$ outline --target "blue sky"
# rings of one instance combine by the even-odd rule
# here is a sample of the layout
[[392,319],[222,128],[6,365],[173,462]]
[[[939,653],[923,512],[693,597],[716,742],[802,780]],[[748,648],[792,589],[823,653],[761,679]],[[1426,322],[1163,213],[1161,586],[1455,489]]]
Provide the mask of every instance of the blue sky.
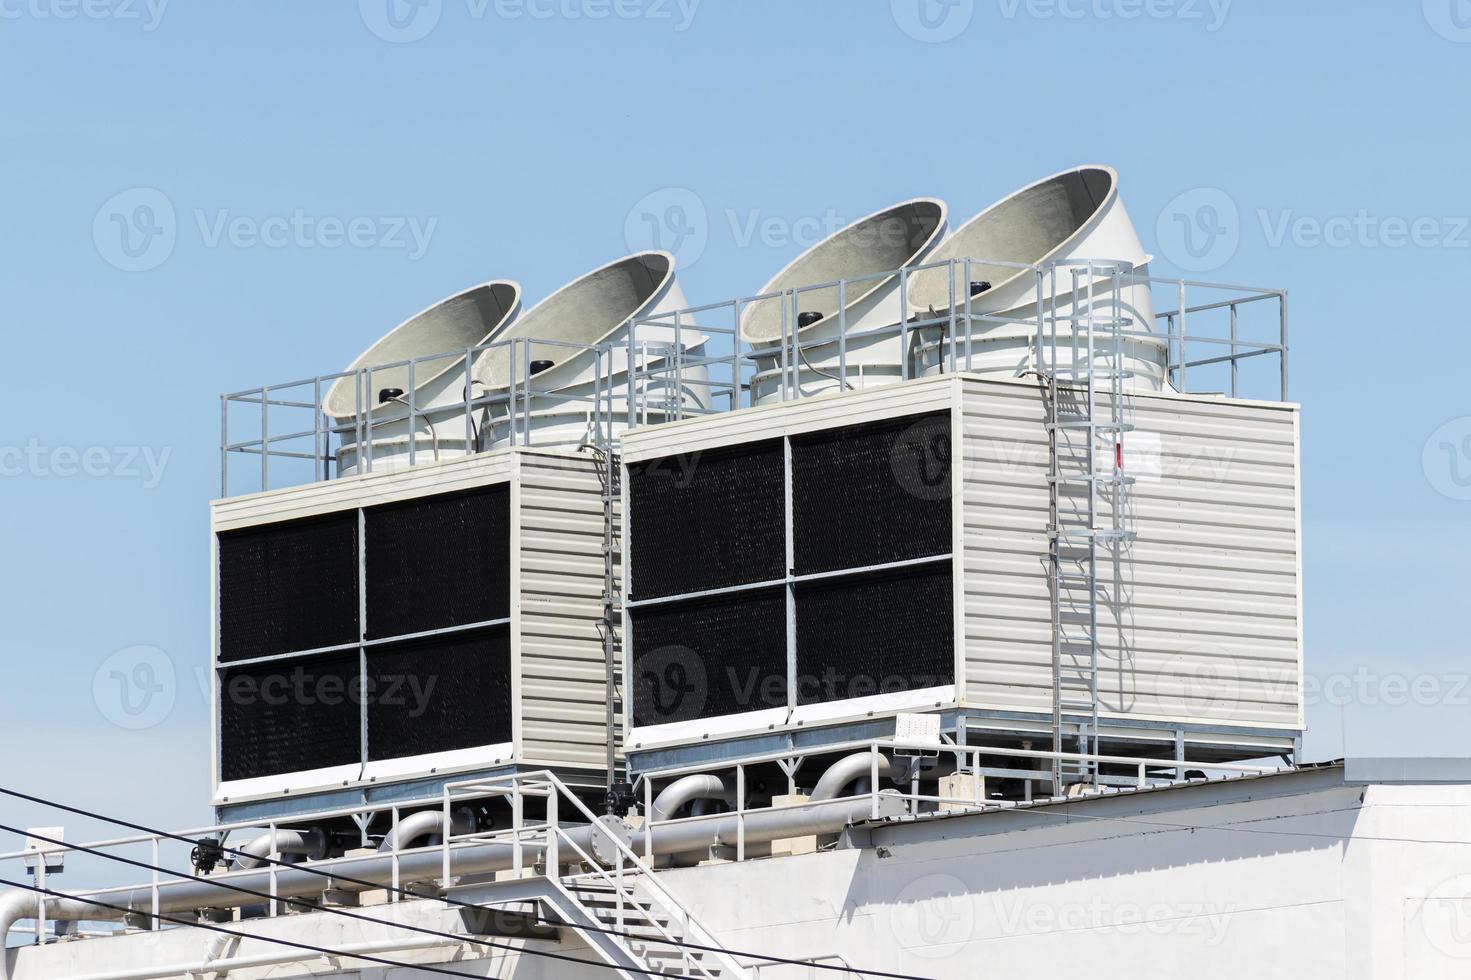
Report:
[[[688,0],[451,0],[220,4],[127,0],[0,0],[0,118],[6,179],[0,182],[0,300],[6,369],[0,409],[0,614],[2,782],[175,826],[206,822],[210,741],[200,678],[208,657],[207,501],[218,492],[218,394],[340,369],[386,329],[441,296],[492,277],[520,279],[530,300],[643,242],[646,213],[680,233],[683,287],[693,303],[751,293],[835,218],[847,220],[911,195],[939,195],[961,220],[1013,189],[1068,165],[1106,161],[1122,172],[1124,199],[1161,272],[1292,290],[1293,399],[1302,402],[1308,672],[1324,690],[1309,708],[1308,756],[1459,753],[1471,729],[1465,609],[1471,460],[1464,283],[1471,254],[1471,196],[1464,174],[1471,143],[1471,11],[1463,1],[1147,0],[870,0],[866,3]],[[115,669],[165,693],[141,716],[120,711]],[[172,677],[130,674],[136,646],[160,650]],[[102,831],[0,802],[0,818]]]

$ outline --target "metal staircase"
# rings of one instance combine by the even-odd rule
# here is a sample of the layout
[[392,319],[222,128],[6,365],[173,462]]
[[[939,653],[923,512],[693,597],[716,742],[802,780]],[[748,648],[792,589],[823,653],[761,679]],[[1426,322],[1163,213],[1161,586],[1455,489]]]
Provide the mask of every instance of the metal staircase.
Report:
[[[1121,550],[1133,539],[1127,496],[1133,480],[1123,472],[1123,434],[1130,429],[1123,347],[1133,322],[1120,299],[1122,280],[1132,269],[1114,263],[1060,262],[1049,267],[1044,337],[1039,337],[1038,369],[1046,388],[1049,459],[1049,588],[1052,611],[1053,751],[1099,754],[1101,649],[1099,617],[1100,590],[1100,548],[1105,550],[1116,598],[1121,584]],[[1069,761],[1054,757],[1052,767],[1054,792],[1062,793],[1068,785],[1096,781],[1097,762]],[[1060,298],[1057,281],[1060,274],[1072,277]],[[1067,329],[1067,347],[1059,347],[1059,327]]]
[[[508,842],[517,850],[513,880],[493,884],[486,904],[537,901],[551,917],[579,934],[598,957],[628,979],[673,976],[714,980],[746,980],[753,975],[692,913],[686,904],[665,886],[629,842],[610,830],[588,837],[587,830],[601,822],[554,774],[543,771],[445,786],[446,808],[455,798],[487,793],[508,797],[514,816]],[[532,797],[544,801],[547,812],[545,821],[525,822],[526,804]],[[571,804],[570,823],[562,823],[557,813]],[[522,868],[540,873],[524,876]],[[505,841],[506,831],[495,836]]]

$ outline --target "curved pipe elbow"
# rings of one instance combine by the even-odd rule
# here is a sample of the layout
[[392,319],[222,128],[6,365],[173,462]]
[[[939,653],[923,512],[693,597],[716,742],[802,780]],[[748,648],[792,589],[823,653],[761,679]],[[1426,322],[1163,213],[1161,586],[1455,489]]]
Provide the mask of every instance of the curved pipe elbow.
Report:
[[676,780],[665,788],[654,800],[649,818],[652,823],[671,819],[684,805],[697,800],[718,800],[728,803],[735,803],[735,787],[728,778],[707,774],[693,774]]
[[315,859],[325,856],[327,842],[326,833],[316,829],[304,831],[279,829],[258,836],[239,848],[231,867],[236,870],[248,870],[263,866],[270,855],[274,853],[284,856],[302,856]]
[[[385,836],[379,848],[380,853],[411,848],[425,837],[444,835],[444,813],[440,810],[424,810],[401,819],[396,827]],[[467,808],[459,808],[452,814],[450,835],[472,833],[478,828],[474,812]]]
[[882,753],[866,751],[845,757],[832,765],[819,780],[808,800],[814,803],[838,798],[844,795],[844,791],[855,781],[869,777],[873,768],[873,760],[877,755],[879,776],[898,780],[908,773],[907,766],[898,763]]

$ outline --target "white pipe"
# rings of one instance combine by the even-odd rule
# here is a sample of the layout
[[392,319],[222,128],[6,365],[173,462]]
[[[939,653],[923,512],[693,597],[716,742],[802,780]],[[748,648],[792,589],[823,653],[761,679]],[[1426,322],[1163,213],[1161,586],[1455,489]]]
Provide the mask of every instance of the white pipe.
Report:
[[735,789],[728,778],[707,774],[695,774],[680,778],[667,786],[653,802],[649,819],[654,822],[668,820],[685,805],[693,800],[716,799],[733,804],[735,797]]
[[246,870],[263,866],[270,855],[275,854],[321,858],[326,852],[326,834],[320,830],[315,829],[304,831],[280,828],[258,836],[241,847],[231,867],[238,870]]
[[[406,849],[415,846],[421,839],[432,835],[444,836],[444,815],[442,809],[420,811],[400,820],[396,828],[386,835],[379,848],[380,853]],[[467,808],[459,808],[453,813],[451,834],[473,833],[477,827],[473,812]]]
[[3,939],[19,920],[39,918],[43,910],[46,917],[57,921],[90,919],[105,920],[121,918],[122,914],[114,910],[91,905],[81,900],[49,897],[28,891],[14,890],[0,896],[0,980],[10,980],[7,952],[3,946]]
[[809,798],[812,803],[835,799],[841,796],[844,789],[856,780],[867,777],[871,774],[874,755],[878,756],[878,775],[897,780],[907,774],[907,767],[900,765],[881,753],[865,751],[847,756],[828,768],[818,782]]
[[[160,980],[173,977],[193,977],[214,973],[217,980],[233,970],[321,960],[323,954],[283,947],[272,952],[239,956],[219,957],[209,953],[202,961],[161,967],[157,966],[76,976],[70,980]],[[421,937],[414,939],[384,940],[347,944],[331,949],[331,956],[350,959],[359,954],[372,955],[454,945],[459,945],[458,941],[437,937]],[[249,940],[259,937],[245,936]]]

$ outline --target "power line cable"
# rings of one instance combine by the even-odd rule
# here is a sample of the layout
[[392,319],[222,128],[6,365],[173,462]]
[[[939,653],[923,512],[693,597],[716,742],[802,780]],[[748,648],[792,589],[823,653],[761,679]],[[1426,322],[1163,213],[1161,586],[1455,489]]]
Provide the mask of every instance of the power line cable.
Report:
[[[267,900],[307,906],[314,911],[325,912],[356,920],[399,928],[460,942],[467,942],[493,949],[543,956],[582,964],[588,962],[576,957],[550,951],[534,950],[466,935],[440,931],[404,923],[397,923],[324,905],[306,898],[287,898],[206,877],[181,873],[169,868],[109,853],[89,846],[73,844],[36,833],[25,831],[0,823],[0,830],[27,835],[35,839],[149,871],[157,871],[173,875],[182,880],[191,880],[229,891]],[[595,966],[610,969],[618,968],[606,963],[591,963]],[[470,906],[474,909],[495,910],[480,906]],[[540,916],[532,916],[543,922],[548,921]],[[301,870],[299,864],[291,867]],[[337,880],[350,880],[339,876]]]
[[[759,960],[780,965],[804,966],[815,969],[887,980],[931,980],[923,976],[854,968],[850,966],[818,963],[810,961],[732,949],[682,940],[668,940],[661,937],[660,942],[681,948]],[[37,804],[123,827],[156,837],[197,845],[198,841],[176,834],[0,786],[0,793]],[[418,900],[424,897],[407,890],[312,867],[308,864],[297,864],[245,852],[239,849],[221,846],[221,853],[241,856],[297,871],[304,871],[328,879],[362,885],[370,889],[390,891],[402,897]],[[482,911],[494,911],[484,906],[444,896],[442,901],[457,907]],[[177,872],[103,853],[102,857],[177,875]],[[584,926],[587,930],[626,938],[628,934],[620,930],[604,927]],[[535,919],[544,924],[566,925],[536,914]],[[233,887],[204,878],[197,878],[226,888]],[[325,912],[340,913],[338,909],[322,908]],[[81,849],[77,844],[64,846]]]
[[[320,955],[363,960],[390,967],[407,969],[457,977],[470,977],[475,975],[422,964],[411,964],[363,953],[345,952],[280,938],[241,932],[210,924],[158,913],[144,912],[82,896],[74,895],[37,885],[0,878],[0,884],[56,898],[81,902],[92,906],[114,910],[127,914],[142,914],[160,922],[167,922],[245,939],[259,940]],[[581,965],[604,966],[610,965],[561,955],[560,958],[574,960]],[[648,978],[660,975],[644,971],[631,970]],[[455,936],[456,941],[467,941],[469,937]],[[679,974],[681,980],[699,979]]]

